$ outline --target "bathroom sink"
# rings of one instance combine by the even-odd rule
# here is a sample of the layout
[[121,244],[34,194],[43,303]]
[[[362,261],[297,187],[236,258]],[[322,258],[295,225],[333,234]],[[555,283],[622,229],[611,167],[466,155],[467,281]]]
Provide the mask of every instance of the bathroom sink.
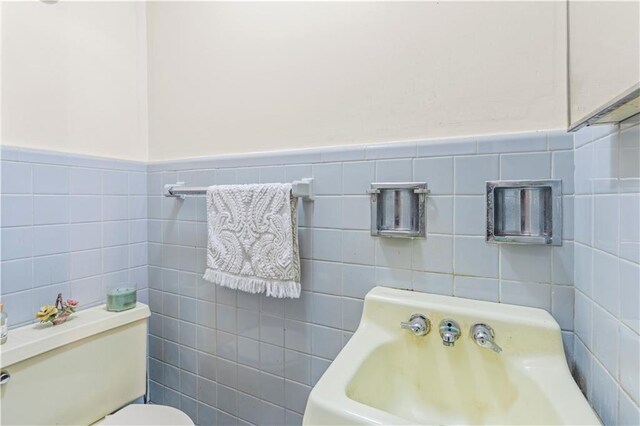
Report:
[[[359,328],[310,393],[303,421],[305,425],[350,424],[510,424],[572,424],[601,424],[572,378],[567,365],[558,324],[545,310],[376,287],[365,298],[364,310]],[[488,324],[495,334],[495,343],[501,347],[501,352],[493,351],[488,345],[480,346],[471,336],[471,327],[478,323]],[[421,336],[399,326],[416,313],[424,315],[430,321],[431,331]],[[438,325],[451,325],[450,320],[459,325],[460,336],[453,346],[445,346]]]

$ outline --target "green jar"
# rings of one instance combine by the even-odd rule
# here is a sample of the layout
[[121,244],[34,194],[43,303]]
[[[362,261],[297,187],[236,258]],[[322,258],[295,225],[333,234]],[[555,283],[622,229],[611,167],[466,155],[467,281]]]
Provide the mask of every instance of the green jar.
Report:
[[108,311],[117,312],[124,311],[136,307],[137,297],[136,287],[135,284],[119,284],[110,286],[107,290],[107,300],[106,305]]

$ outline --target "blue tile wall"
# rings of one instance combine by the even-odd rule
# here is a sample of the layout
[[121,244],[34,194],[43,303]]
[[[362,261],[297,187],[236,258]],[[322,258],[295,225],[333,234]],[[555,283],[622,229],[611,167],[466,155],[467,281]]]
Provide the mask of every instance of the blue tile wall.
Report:
[[[503,178],[564,178],[564,214],[573,215],[573,174],[560,165],[573,165],[572,136],[561,132],[535,132],[508,136],[420,141],[379,145],[230,156],[152,164],[148,168],[149,303],[153,313],[150,324],[150,387],[152,401],[180,407],[201,424],[300,424],[310,390],[358,326],[366,292],[377,284],[455,296],[540,307],[552,313],[561,325],[569,358],[573,348],[573,230],[567,220],[563,247],[501,247],[484,243],[484,181]],[[200,279],[205,267],[206,219],[204,197],[174,199],[162,197],[162,184],[183,181],[187,185],[282,182],[313,176],[316,202],[299,202],[299,232],[303,274],[302,298],[284,301],[217,288]],[[370,237],[368,188],[372,181],[427,181],[431,192],[427,205],[427,240],[399,240]],[[530,256],[538,268],[523,260]]]
[[[38,305],[51,302],[59,290],[78,298],[86,305],[102,303],[105,284],[132,280],[141,288],[140,299],[149,303],[152,313],[149,326],[149,388],[152,401],[178,407],[199,424],[301,424],[308,393],[358,326],[365,294],[376,284],[441,294],[538,307],[550,311],[562,327],[569,364],[600,366],[586,392],[593,401],[602,401],[599,383],[616,393],[617,412],[599,402],[605,418],[621,421],[638,417],[638,393],[627,366],[633,359],[633,343],[637,341],[637,306],[603,292],[583,266],[597,258],[604,272],[614,250],[620,258],[618,291],[635,292],[629,284],[637,274],[637,239],[631,234],[612,239],[604,219],[618,213],[621,221],[631,222],[637,201],[635,151],[625,143],[615,149],[630,151],[617,170],[624,178],[612,183],[605,163],[598,165],[591,138],[571,135],[561,132],[532,132],[523,134],[459,138],[218,157],[147,164],[9,148],[2,148],[2,298],[14,325],[28,323]],[[162,197],[162,185],[179,181],[196,186],[223,184],[289,181],[305,177],[315,177],[316,202],[299,202],[299,228],[303,289],[301,299],[284,301],[217,288],[201,279],[206,259],[206,210],[203,196],[181,200]],[[484,242],[484,180],[563,178],[564,235],[562,247],[522,247],[489,245]],[[427,239],[410,241],[370,237],[368,185],[376,181],[427,181],[431,190],[427,204]],[[614,358],[593,342],[592,318],[598,315],[606,325],[615,305],[619,311],[619,371],[612,371]],[[620,198],[617,211],[605,202],[615,182]],[[574,340],[574,316],[578,338]]]
[[2,186],[2,215],[0,219],[2,244],[0,289],[3,302],[12,328],[30,323],[40,305],[53,303],[58,292],[62,291],[64,296],[79,299],[82,308],[104,303],[106,283],[116,281],[133,281],[139,286],[139,299],[147,301],[147,273],[146,164],[72,155],[3,147],[0,167]]
[[575,368],[577,381],[604,423],[608,425],[640,425],[640,219],[640,118],[636,116],[617,126],[597,126],[585,128],[576,133],[575,160],[575,233],[574,252],[570,254],[575,257]]

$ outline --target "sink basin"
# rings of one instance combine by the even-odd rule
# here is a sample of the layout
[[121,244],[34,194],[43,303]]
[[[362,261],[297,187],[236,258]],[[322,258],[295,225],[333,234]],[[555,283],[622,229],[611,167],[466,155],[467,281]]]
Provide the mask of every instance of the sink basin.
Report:
[[[545,310],[377,287],[366,295],[362,318],[359,328],[310,393],[303,421],[304,425],[357,424],[428,424],[433,425],[456,424],[536,424],[597,425],[601,424],[572,378],[566,362],[558,324]],[[499,354],[477,345],[470,336],[470,328],[477,323],[486,323],[494,329],[496,343],[504,349]],[[420,337],[400,328],[400,322],[405,321],[414,313],[424,314],[431,322],[431,332]],[[459,323],[462,334],[453,347],[443,345],[437,325],[444,319],[453,319]]]

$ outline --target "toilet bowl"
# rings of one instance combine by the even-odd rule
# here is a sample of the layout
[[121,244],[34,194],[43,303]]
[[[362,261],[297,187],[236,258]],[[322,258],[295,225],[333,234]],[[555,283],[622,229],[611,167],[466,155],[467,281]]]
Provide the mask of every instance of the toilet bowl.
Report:
[[151,404],[131,404],[95,423],[95,425],[118,425],[122,426],[127,425],[156,425],[160,426],[164,425],[187,426],[194,425],[193,421],[183,412],[175,408],[166,406]]
[[104,305],[77,312],[64,324],[54,326],[50,324],[33,324],[12,330],[9,340],[0,347],[0,367],[4,378],[0,390],[0,424],[13,425],[53,424],[74,425],[194,425],[193,421],[184,413],[177,409],[163,405],[133,403],[145,394],[147,387],[147,334],[150,312],[148,306],[139,302],[135,308],[121,312],[109,312]]

